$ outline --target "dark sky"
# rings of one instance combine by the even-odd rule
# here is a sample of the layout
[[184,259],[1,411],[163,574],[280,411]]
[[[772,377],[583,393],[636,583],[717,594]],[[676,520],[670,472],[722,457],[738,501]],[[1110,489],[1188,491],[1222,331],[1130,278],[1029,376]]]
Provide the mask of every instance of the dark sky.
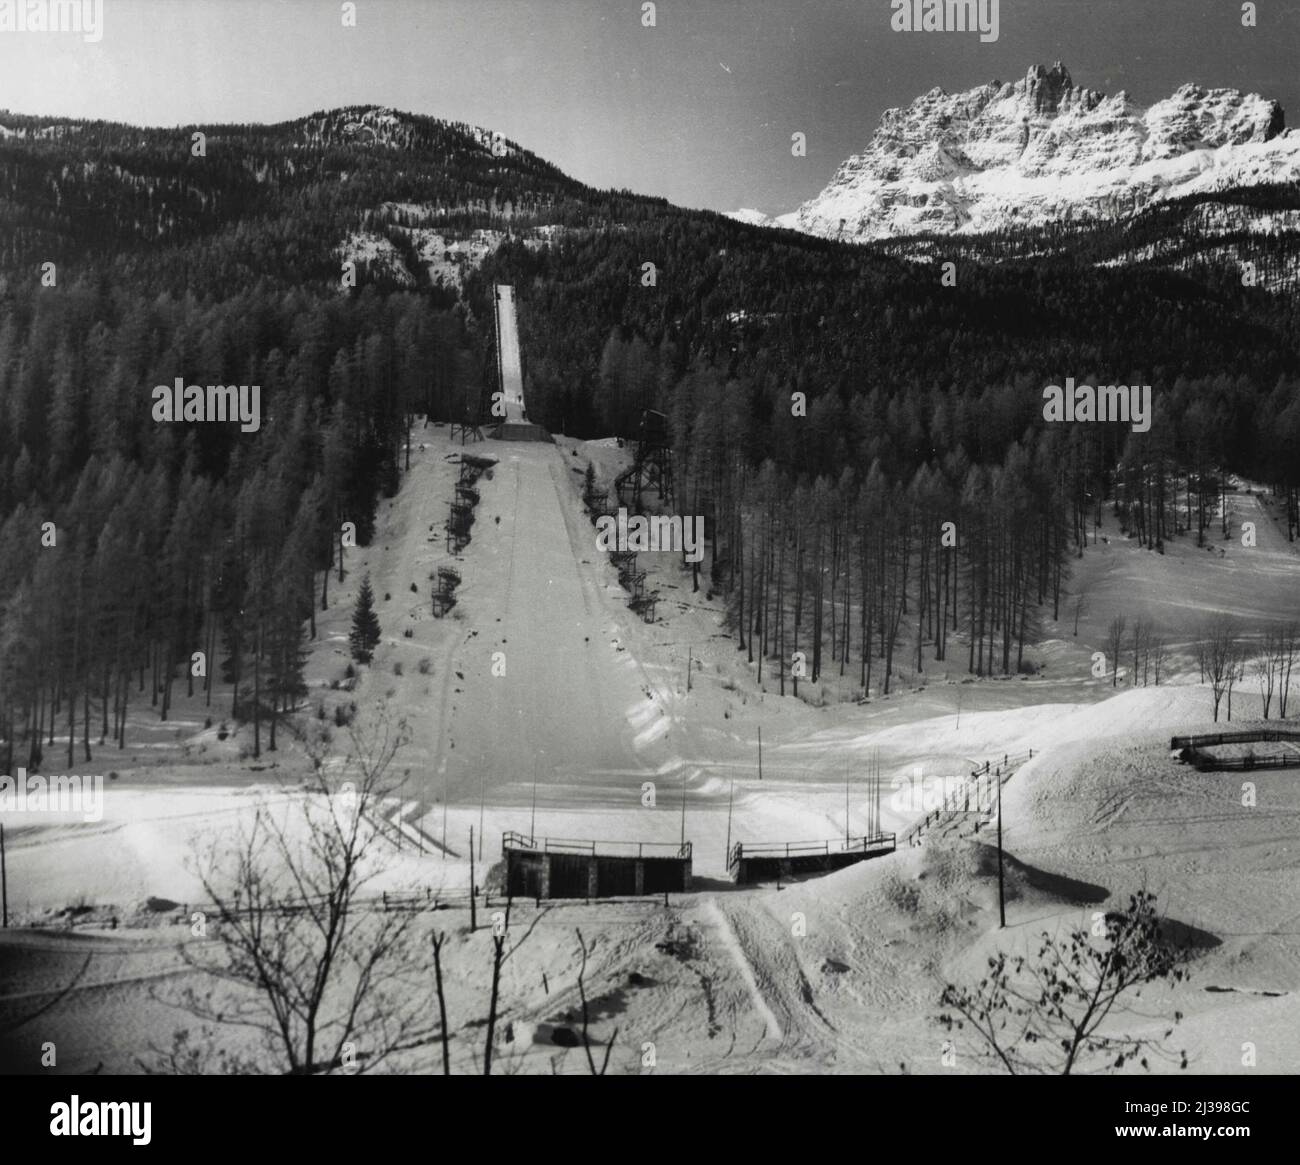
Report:
[[[865,146],[882,112],[939,85],[952,92],[994,79],[1018,80],[1031,64],[1064,60],[1076,83],[1111,93],[1123,87],[1142,105],[1161,99],[1183,82],[1250,89],[1282,101],[1290,124],[1300,126],[1300,1],[1258,0],[1259,28],[1244,29],[1239,0],[1000,0],[998,41],[982,44],[977,33],[894,33],[889,0],[658,0],[656,28],[641,26],[641,0],[357,0],[357,28],[343,28],[337,0],[104,0],[104,38],[94,45],[73,34],[0,32],[0,109],[161,125],[229,121],[276,121],[343,104],[379,103],[497,129],[589,184],[630,188],[694,207],[788,210],[823,187],[841,159]],[[807,158],[790,156],[791,133],[807,134]]]

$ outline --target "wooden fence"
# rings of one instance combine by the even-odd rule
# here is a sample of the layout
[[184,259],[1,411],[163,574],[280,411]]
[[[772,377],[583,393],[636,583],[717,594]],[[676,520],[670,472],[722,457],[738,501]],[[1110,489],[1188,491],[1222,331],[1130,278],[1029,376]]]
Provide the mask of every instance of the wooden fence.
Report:
[[1034,752],[1032,748],[1023,754],[1005,754],[1000,762],[989,760],[982,767],[971,770],[962,788],[948,791],[941,806],[927,812],[900,836],[899,844],[918,844],[927,832],[955,818],[972,812],[971,803],[973,798],[975,806],[974,812],[982,816],[996,809],[997,786],[1009,779],[1020,765],[1033,758]]
[[594,856],[619,857],[665,857],[688,858],[692,857],[692,845],[690,841],[682,842],[605,841],[585,839],[533,838],[512,830],[503,834],[503,849],[529,850],[539,852],[566,853],[579,853]]
[[[1300,730],[1258,728],[1239,731],[1172,737],[1170,747],[1199,771],[1252,771],[1266,769],[1300,768]],[[1236,757],[1219,757],[1201,750],[1218,746],[1277,742],[1297,744],[1297,751],[1258,756],[1252,754]]]

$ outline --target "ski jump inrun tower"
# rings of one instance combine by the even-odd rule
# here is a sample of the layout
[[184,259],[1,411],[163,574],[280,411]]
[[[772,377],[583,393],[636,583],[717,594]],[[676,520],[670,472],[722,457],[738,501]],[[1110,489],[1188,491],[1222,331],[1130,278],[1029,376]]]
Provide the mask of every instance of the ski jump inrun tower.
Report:
[[492,434],[497,439],[550,441],[550,435],[541,427],[527,420],[523,388],[521,352],[518,337],[514,289],[512,285],[495,285],[493,298],[496,334],[498,384],[507,414]]

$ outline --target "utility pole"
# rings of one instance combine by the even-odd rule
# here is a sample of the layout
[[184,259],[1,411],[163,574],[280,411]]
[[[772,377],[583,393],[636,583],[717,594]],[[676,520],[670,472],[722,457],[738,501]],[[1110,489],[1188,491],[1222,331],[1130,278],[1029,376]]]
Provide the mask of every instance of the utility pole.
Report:
[[686,689],[688,693],[691,691],[691,676],[693,656],[692,653],[692,648],[688,645],[688,662],[686,678]]
[[475,900],[476,888],[474,870],[474,829],[472,824],[469,831],[470,884],[471,933],[476,932],[476,904]]
[[725,854],[726,869],[729,869],[730,855],[730,842],[732,827],[732,814],[734,799],[734,778],[733,776],[730,786],[728,807],[727,830],[727,836]]
[[534,776],[532,794],[532,807],[530,819],[530,841],[535,844],[536,838],[535,829],[536,796],[537,788],[537,774],[536,763],[534,763]]
[[762,751],[761,724],[758,728],[758,779],[762,781]]
[[686,770],[684,766],[683,770],[682,783],[681,818],[681,845],[685,845],[686,796]]
[[868,827],[867,832],[870,837],[874,837],[879,833],[877,804],[878,798],[878,777],[874,762],[870,770],[869,789],[870,798],[868,812]]
[[849,839],[849,811],[850,803],[848,767],[846,763],[845,786],[845,845],[847,849]]
[[875,823],[875,794],[876,780],[874,766],[868,772],[866,814],[866,826],[863,837],[869,838],[874,836],[876,832]]
[[998,878],[1000,921],[1000,928],[1006,927],[1005,911],[1002,822],[1001,778],[999,773],[997,781],[998,863]]
[[870,818],[870,833],[873,837],[879,833],[879,771],[878,748],[873,749],[871,768],[871,786],[872,794]]

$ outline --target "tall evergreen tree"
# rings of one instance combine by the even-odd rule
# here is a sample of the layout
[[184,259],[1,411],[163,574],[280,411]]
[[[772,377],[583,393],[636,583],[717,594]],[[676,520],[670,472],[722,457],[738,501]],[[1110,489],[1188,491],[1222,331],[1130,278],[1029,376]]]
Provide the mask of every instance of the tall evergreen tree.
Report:
[[354,610],[352,628],[349,638],[349,642],[352,658],[359,663],[369,663],[373,656],[374,650],[380,641],[381,631],[377,615],[374,608],[374,597],[368,574],[363,579]]

